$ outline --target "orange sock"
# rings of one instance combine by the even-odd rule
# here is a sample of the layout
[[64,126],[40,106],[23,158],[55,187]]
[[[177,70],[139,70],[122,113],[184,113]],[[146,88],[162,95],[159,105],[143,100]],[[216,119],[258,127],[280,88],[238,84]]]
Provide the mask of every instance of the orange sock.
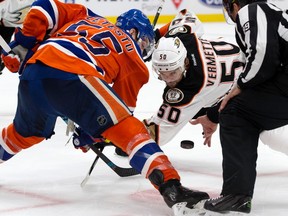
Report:
[[22,150],[30,147],[44,140],[46,138],[33,136],[29,137],[24,137],[19,134],[15,129],[14,125],[12,124],[11,123],[8,127],[3,129],[2,132],[2,138],[8,149],[12,154],[12,152],[15,154]]

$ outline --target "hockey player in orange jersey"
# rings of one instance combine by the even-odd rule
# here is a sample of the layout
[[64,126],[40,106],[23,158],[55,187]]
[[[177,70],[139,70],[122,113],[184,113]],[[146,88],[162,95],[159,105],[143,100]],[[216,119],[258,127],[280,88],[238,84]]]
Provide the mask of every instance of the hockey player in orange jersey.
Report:
[[168,206],[171,207],[180,202],[187,202],[187,207],[193,209],[199,201],[209,198],[208,194],[204,192],[191,190],[181,186],[180,178],[167,157],[151,137],[142,122],[132,116],[139,90],[148,80],[149,76],[148,70],[142,59],[142,51],[153,43],[154,34],[153,29],[148,19],[141,11],[133,9],[119,16],[115,25],[81,5],[75,4],[65,4],[55,0],[37,0],[33,4],[23,24],[23,28],[16,31],[15,40],[10,45],[14,53],[3,53],[2,58],[7,68],[21,74],[18,92],[18,103],[16,115],[12,124],[2,130],[0,138],[0,160],[3,162],[8,160],[23,149],[28,148],[52,136],[57,116],[65,116],[73,121],[92,137],[103,136],[128,153],[130,164],[159,190]]

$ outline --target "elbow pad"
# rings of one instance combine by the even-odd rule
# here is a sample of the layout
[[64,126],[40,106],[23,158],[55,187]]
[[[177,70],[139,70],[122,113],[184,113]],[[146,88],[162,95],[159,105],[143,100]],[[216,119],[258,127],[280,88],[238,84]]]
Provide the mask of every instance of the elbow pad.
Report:
[[32,49],[37,43],[37,40],[35,36],[25,36],[22,32],[20,28],[16,28],[15,33],[15,41],[16,41],[22,46],[28,49]]

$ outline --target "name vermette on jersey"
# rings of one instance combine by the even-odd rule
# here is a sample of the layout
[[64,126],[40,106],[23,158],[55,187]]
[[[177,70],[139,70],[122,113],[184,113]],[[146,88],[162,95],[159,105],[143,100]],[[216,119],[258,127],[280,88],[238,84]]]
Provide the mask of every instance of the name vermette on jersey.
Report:
[[214,85],[215,81],[217,77],[217,72],[216,61],[213,49],[211,43],[205,40],[201,40],[202,44],[203,51],[205,59],[206,67],[207,67],[208,77],[207,81],[206,86],[210,86]]

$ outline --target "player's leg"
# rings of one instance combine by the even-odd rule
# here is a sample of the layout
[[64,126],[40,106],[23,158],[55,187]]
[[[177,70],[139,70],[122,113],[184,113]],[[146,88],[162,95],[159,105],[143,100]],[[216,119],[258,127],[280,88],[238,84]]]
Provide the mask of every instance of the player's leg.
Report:
[[204,199],[208,199],[209,197],[207,193],[198,191],[190,190],[182,186],[180,182],[180,177],[166,155],[150,136],[142,122],[132,116],[126,118],[122,121],[106,130],[102,135],[113,142],[116,145],[128,153],[131,166],[138,170],[144,177],[148,178],[155,187],[159,190],[168,206],[171,207],[175,204],[181,202],[187,202],[187,207],[192,208],[200,201]]
[[[147,130],[142,122],[132,116],[131,112],[125,104],[117,95],[109,85],[98,78],[90,76],[86,77],[80,77],[81,81],[86,88],[81,87],[77,87],[77,92],[81,91],[81,100],[78,99],[77,108],[75,105],[76,113],[81,113],[81,107],[86,107],[85,111],[86,119],[83,112],[81,119],[76,119],[75,122],[83,129],[94,137],[98,137],[101,135],[109,140],[128,154],[131,166],[138,170],[141,174],[147,178],[154,169],[163,169],[164,182],[170,179],[180,179],[178,174],[169,161],[167,157],[160,148],[150,136]],[[88,129],[87,125],[91,125]]]
[[53,133],[53,129],[56,121],[56,115],[49,111],[49,106],[47,106],[47,102],[43,93],[43,90],[39,81],[26,81],[21,80],[19,85],[18,98],[18,102],[16,114],[12,124],[2,130],[2,133],[0,139],[0,162],[6,161],[12,157],[23,149],[26,149],[40,142],[46,138],[50,138]]
[[250,213],[251,208],[251,200],[253,196],[256,177],[256,163],[258,155],[257,149],[259,139],[260,131],[272,129],[287,124],[287,116],[288,102],[287,98],[280,95],[276,95],[251,89],[245,89],[241,94],[229,101],[225,108],[220,114],[220,138],[222,147],[223,159],[223,179],[222,196],[217,199],[213,199],[205,203],[204,207],[212,211],[224,212],[235,211]]
[[23,149],[29,148],[30,147],[44,140],[44,138],[34,136],[28,137],[24,137],[19,134],[16,130],[13,124],[11,124],[7,127],[2,129],[2,133],[0,137],[0,163],[4,162],[8,160]]
[[268,146],[272,149],[283,153],[287,155],[288,155],[288,142],[287,144],[288,136],[288,125],[284,125],[286,126],[279,127],[275,129],[271,130],[264,130],[264,131],[260,133],[260,139],[262,142],[264,144]]
[[259,122],[263,124],[262,130],[263,130],[260,134],[260,141],[274,150],[284,153],[288,155],[288,145],[287,141],[288,135],[288,120],[287,115],[288,105],[288,101],[287,97],[280,95],[268,94],[264,92],[260,92],[254,98],[255,104],[256,102],[259,110],[256,114],[262,116],[266,119]]
[[204,192],[189,190],[181,186],[180,181],[180,177],[165,154],[150,136],[143,123],[131,115],[130,111],[123,101],[117,95],[109,85],[102,80],[98,78],[90,76],[77,76],[77,80],[70,80],[60,81],[49,79],[43,81],[47,96],[54,108],[63,115],[68,117],[81,127],[84,131],[96,138],[101,135],[110,140],[124,151],[128,153],[131,166],[138,170],[144,177],[149,178],[152,183],[160,192],[163,196],[166,202],[170,207],[177,202],[188,201],[188,207],[192,208],[197,203],[201,200],[209,198],[208,194]]

